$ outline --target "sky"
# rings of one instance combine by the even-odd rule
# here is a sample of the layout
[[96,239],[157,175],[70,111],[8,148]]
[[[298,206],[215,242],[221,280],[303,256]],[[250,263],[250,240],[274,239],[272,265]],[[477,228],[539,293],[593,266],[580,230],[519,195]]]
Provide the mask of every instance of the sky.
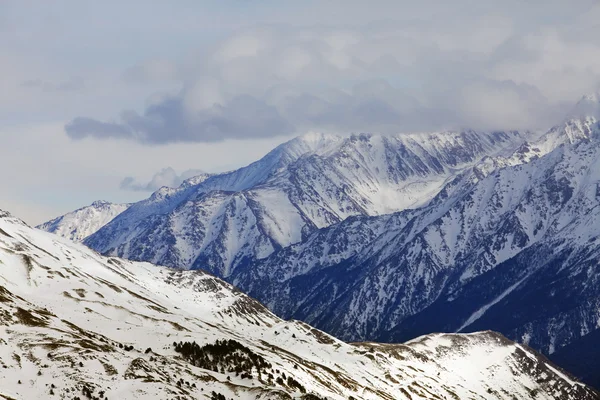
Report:
[[600,89],[600,0],[507,0],[503,2],[482,0],[367,1],[179,0],[174,2],[65,0],[0,0],[0,166],[5,176],[0,206],[33,225],[98,200],[129,202],[140,200],[162,185],[175,186],[193,174],[229,170],[250,163],[289,138],[313,131],[342,134],[369,132],[386,134],[451,129],[545,129],[560,121],[582,96]]

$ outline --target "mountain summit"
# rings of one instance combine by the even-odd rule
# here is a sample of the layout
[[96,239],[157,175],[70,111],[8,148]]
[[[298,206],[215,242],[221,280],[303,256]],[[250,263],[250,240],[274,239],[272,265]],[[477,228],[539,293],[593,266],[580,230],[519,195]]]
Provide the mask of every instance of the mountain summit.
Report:
[[600,91],[599,91],[583,96],[573,109],[568,116],[570,118],[593,118],[600,121]]
[[60,235],[75,241],[81,241],[105,225],[128,208],[131,204],[116,204],[101,200],[94,201],[91,205],[81,208],[37,226],[37,228]]

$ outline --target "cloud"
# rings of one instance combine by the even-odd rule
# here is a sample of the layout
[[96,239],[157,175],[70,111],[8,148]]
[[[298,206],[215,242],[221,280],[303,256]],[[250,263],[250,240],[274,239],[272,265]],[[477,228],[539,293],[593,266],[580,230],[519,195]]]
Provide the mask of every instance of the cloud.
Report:
[[[515,1],[501,3],[483,2],[465,7],[432,1],[426,6],[386,3],[386,10],[397,10],[374,17],[371,11],[356,3],[346,3],[349,19],[311,25],[306,15],[298,13],[296,23],[284,25],[258,25],[237,31],[179,63],[156,59],[136,64],[125,72],[127,82],[180,82],[182,88],[177,94],[152,98],[142,111],[123,111],[115,121],[108,122],[91,118],[75,119],[66,126],[70,138],[119,138],[147,144],[162,144],[174,142],[212,142],[230,139],[272,137],[311,130],[339,132],[368,131],[386,133],[468,127],[478,129],[544,128],[560,119],[560,110],[600,84],[600,29],[597,25],[585,30],[572,29],[586,22],[586,15],[600,8],[587,0],[571,8],[558,1],[544,2],[544,8]],[[327,9],[331,6],[314,4],[309,7]]]
[[50,93],[55,92],[61,92],[76,91],[81,90],[85,87],[84,82],[81,78],[74,78],[61,82],[56,83],[45,81],[38,79],[26,80],[19,85],[24,88],[37,89]]
[[117,123],[103,122],[89,118],[81,117],[77,117],[65,126],[65,130],[69,137],[73,139],[82,139],[88,136],[92,136],[99,139],[120,138],[133,138],[133,133],[130,128],[124,125]]
[[529,127],[536,128],[533,124],[537,121],[554,121],[557,115],[561,118],[566,114],[566,110],[556,110],[548,104],[546,99],[535,86],[524,84],[517,84],[512,81],[477,81],[464,87],[453,100],[464,124],[468,123],[483,129],[496,129],[500,127],[507,129],[521,129]]
[[121,190],[140,191],[146,191],[153,192],[164,186],[171,187],[177,187],[183,183],[186,179],[203,174],[205,173],[201,170],[193,169],[187,170],[178,175],[172,167],[167,167],[156,173],[148,183],[142,184],[132,177],[127,177],[122,180],[119,186]]
[[178,66],[171,61],[164,59],[153,59],[137,64],[129,68],[123,73],[122,77],[125,82],[144,84],[151,82],[163,82],[176,81],[179,75]]
[[108,123],[89,118],[78,117],[65,126],[66,134],[73,139],[80,139],[91,137],[99,139],[118,138],[131,139],[150,144],[161,144],[173,142],[215,142],[233,138],[242,139],[270,137],[289,134],[294,130],[280,115],[276,108],[248,95],[241,95],[232,99],[223,105],[217,103],[210,107],[197,110],[189,109],[183,97],[168,97],[152,105],[141,115],[134,111],[123,111],[119,122]]

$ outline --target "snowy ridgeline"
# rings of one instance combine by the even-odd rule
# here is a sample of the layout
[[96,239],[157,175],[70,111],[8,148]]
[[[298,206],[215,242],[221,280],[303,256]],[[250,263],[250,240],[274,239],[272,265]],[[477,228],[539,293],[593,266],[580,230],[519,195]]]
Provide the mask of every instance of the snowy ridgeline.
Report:
[[600,206],[600,149],[598,96],[586,96],[563,122],[546,132],[449,132],[384,137],[376,135],[355,135],[348,138],[315,134],[301,137],[282,145],[257,162],[233,172],[190,180],[178,188],[163,188],[144,201],[136,203],[83,241],[102,253],[179,268],[204,269],[222,277],[261,301],[279,316],[302,320],[346,340],[404,341],[430,332],[463,332],[492,329],[563,361],[583,377],[596,354],[585,350],[597,335],[600,316],[600,241]]
[[[280,248],[301,241],[306,235],[352,216],[363,215],[368,216],[385,214],[424,204],[460,171],[473,165],[486,156],[510,153],[524,141],[519,132],[497,132],[487,133],[466,131],[389,137],[374,135],[355,135],[348,138],[313,134],[300,137],[280,146],[259,161],[233,172],[209,176],[200,180],[190,179],[177,188],[162,188],[147,199],[134,204],[105,225],[84,240],[87,245],[102,253],[182,268],[202,268],[221,276],[228,276],[249,259],[265,257]],[[89,218],[88,213],[77,212],[39,227],[72,239],[75,228],[93,225],[87,220],[100,221],[99,212],[97,217]]]
[[81,241],[101,228],[128,208],[131,204],[116,204],[104,201],[96,201],[89,206],[83,207],[67,214],[56,218],[38,226],[38,228],[47,231],[52,232],[75,241]]
[[147,264],[103,257],[81,245],[29,227],[6,213],[1,213],[0,226],[0,397],[7,399],[58,398],[151,399],[231,399],[429,399],[433,398],[490,399],[534,398],[539,399],[599,399],[599,393],[577,382],[528,348],[516,344],[493,332],[469,334],[435,334],[421,337],[403,345],[369,343],[347,344],[298,321],[282,321],[260,304],[219,279],[199,271],[180,271]]

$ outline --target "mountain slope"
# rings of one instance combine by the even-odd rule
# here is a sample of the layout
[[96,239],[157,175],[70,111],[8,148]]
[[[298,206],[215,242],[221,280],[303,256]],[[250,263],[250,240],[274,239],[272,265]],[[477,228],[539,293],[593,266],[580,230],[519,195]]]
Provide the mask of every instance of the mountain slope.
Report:
[[492,331],[466,335],[440,334],[424,336],[403,345],[368,343],[346,344],[301,322],[280,320],[258,303],[216,278],[200,271],[182,271],[100,256],[81,245],[31,228],[7,213],[0,212],[0,360],[3,372],[0,376],[0,397],[7,399],[41,398],[54,395],[60,398],[99,398],[214,399],[219,397],[243,399],[349,399],[414,399],[449,398],[472,399],[511,399],[516,398],[592,400],[600,398],[600,394],[578,382],[526,347],[515,344]]
[[300,241],[312,232],[356,215],[379,215],[425,204],[450,180],[463,170],[472,166],[486,156],[509,154],[524,141],[518,132],[483,132],[464,131],[392,136],[354,135],[348,138],[323,135],[309,135],[295,139],[277,148],[261,160],[237,171],[212,176],[198,183],[187,182],[177,189],[163,188],[146,200],[135,204],[97,232],[85,239],[85,244],[104,254],[186,268],[207,268],[210,272],[226,277],[253,258],[264,258],[274,251]]
[[[598,328],[600,299],[599,283],[600,193],[600,128],[592,116],[578,120],[570,119],[533,143],[518,150],[513,156],[484,162],[459,176],[424,207],[387,216],[351,219],[314,233],[303,242],[277,252],[265,259],[256,261],[244,271],[231,277],[231,281],[265,303],[279,315],[301,319],[347,339],[405,340],[431,331],[462,331],[493,329],[550,354],[580,337]],[[540,150],[524,164],[514,161],[536,147]],[[544,143],[559,145],[544,156]]]
[[131,204],[117,204],[104,201],[96,201],[89,206],[81,208],[37,226],[37,228],[60,235],[75,241],[81,241],[101,228],[128,208]]

